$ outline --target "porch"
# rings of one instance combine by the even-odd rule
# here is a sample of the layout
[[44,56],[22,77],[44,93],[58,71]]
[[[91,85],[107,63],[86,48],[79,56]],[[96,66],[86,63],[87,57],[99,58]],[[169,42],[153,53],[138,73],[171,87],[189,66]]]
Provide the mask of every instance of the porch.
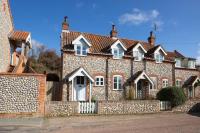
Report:
[[73,72],[72,73],[69,77],[68,80],[69,83],[71,83],[71,87],[69,88],[71,93],[71,99],[70,97],[69,101],[89,101],[91,104],[92,88],[94,80],[85,69],[81,68],[79,68]]
[[141,71],[137,73],[133,76],[133,78],[131,82],[131,89],[133,89],[134,94],[134,98],[132,99],[139,99],[139,100],[143,99],[147,99],[150,95],[152,88],[153,90],[154,85],[153,81],[150,78],[144,71]]
[[200,85],[200,80],[198,76],[191,76],[185,83],[183,86],[185,88],[186,96],[190,99],[195,98],[199,95],[196,93],[200,90],[197,89],[200,89],[199,87]]

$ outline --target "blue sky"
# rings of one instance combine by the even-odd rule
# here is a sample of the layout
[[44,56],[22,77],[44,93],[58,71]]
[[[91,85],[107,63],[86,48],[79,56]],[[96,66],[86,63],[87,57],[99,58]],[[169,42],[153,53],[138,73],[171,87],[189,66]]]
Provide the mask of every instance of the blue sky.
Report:
[[158,27],[156,34],[156,42],[163,45],[165,49],[170,51],[176,49],[188,56],[193,57],[200,57],[200,8],[199,10],[200,0],[169,0],[165,1],[157,0],[81,0],[27,0],[10,0],[13,18],[14,18],[15,29],[30,31],[32,34],[32,38],[36,44],[42,43],[51,48],[55,48],[58,52],[60,49],[60,41],[61,25],[64,16],[69,16],[70,27],[72,30],[84,32],[88,32],[97,34],[108,35],[111,29],[111,24],[114,23],[117,27],[119,37],[140,40],[146,40],[149,35],[149,31],[153,29],[152,25],[156,23]]

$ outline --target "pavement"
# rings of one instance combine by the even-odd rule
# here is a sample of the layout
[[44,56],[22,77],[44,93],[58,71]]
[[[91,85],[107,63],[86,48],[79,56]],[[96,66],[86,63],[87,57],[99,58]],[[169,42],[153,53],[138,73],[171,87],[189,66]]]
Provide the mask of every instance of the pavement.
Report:
[[174,113],[161,113],[157,114],[152,114],[130,115],[120,115],[98,116],[74,116],[70,117],[50,118],[26,118],[4,119],[0,119],[0,133],[72,133],[70,132],[77,133],[114,133],[112,132],[119,133],[176,133],[200,133],[200,114],[192,114],[194,115],[179,113],[180,114]]

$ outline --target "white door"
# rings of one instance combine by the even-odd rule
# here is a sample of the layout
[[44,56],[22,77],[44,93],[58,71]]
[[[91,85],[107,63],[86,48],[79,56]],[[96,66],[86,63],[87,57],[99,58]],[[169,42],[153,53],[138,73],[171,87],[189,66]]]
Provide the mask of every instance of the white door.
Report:
[[77,76],[75,79],[75,93],[74,97],[75,95],[75,100],[78,101],[86,101],[86,78],[83,76]]

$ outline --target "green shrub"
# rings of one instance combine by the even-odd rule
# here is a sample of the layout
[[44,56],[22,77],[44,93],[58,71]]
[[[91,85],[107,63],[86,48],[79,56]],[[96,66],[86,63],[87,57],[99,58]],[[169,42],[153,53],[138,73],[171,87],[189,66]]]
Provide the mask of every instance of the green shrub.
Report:
[[170,101],[172,106],[173,107],[183,104],[187,99],[184,92],[182,88],[174,87],[166,87],[168,88],[164,88],[160,90],[157,94],[157,96],[156,96],[158,100],[163,101]]

